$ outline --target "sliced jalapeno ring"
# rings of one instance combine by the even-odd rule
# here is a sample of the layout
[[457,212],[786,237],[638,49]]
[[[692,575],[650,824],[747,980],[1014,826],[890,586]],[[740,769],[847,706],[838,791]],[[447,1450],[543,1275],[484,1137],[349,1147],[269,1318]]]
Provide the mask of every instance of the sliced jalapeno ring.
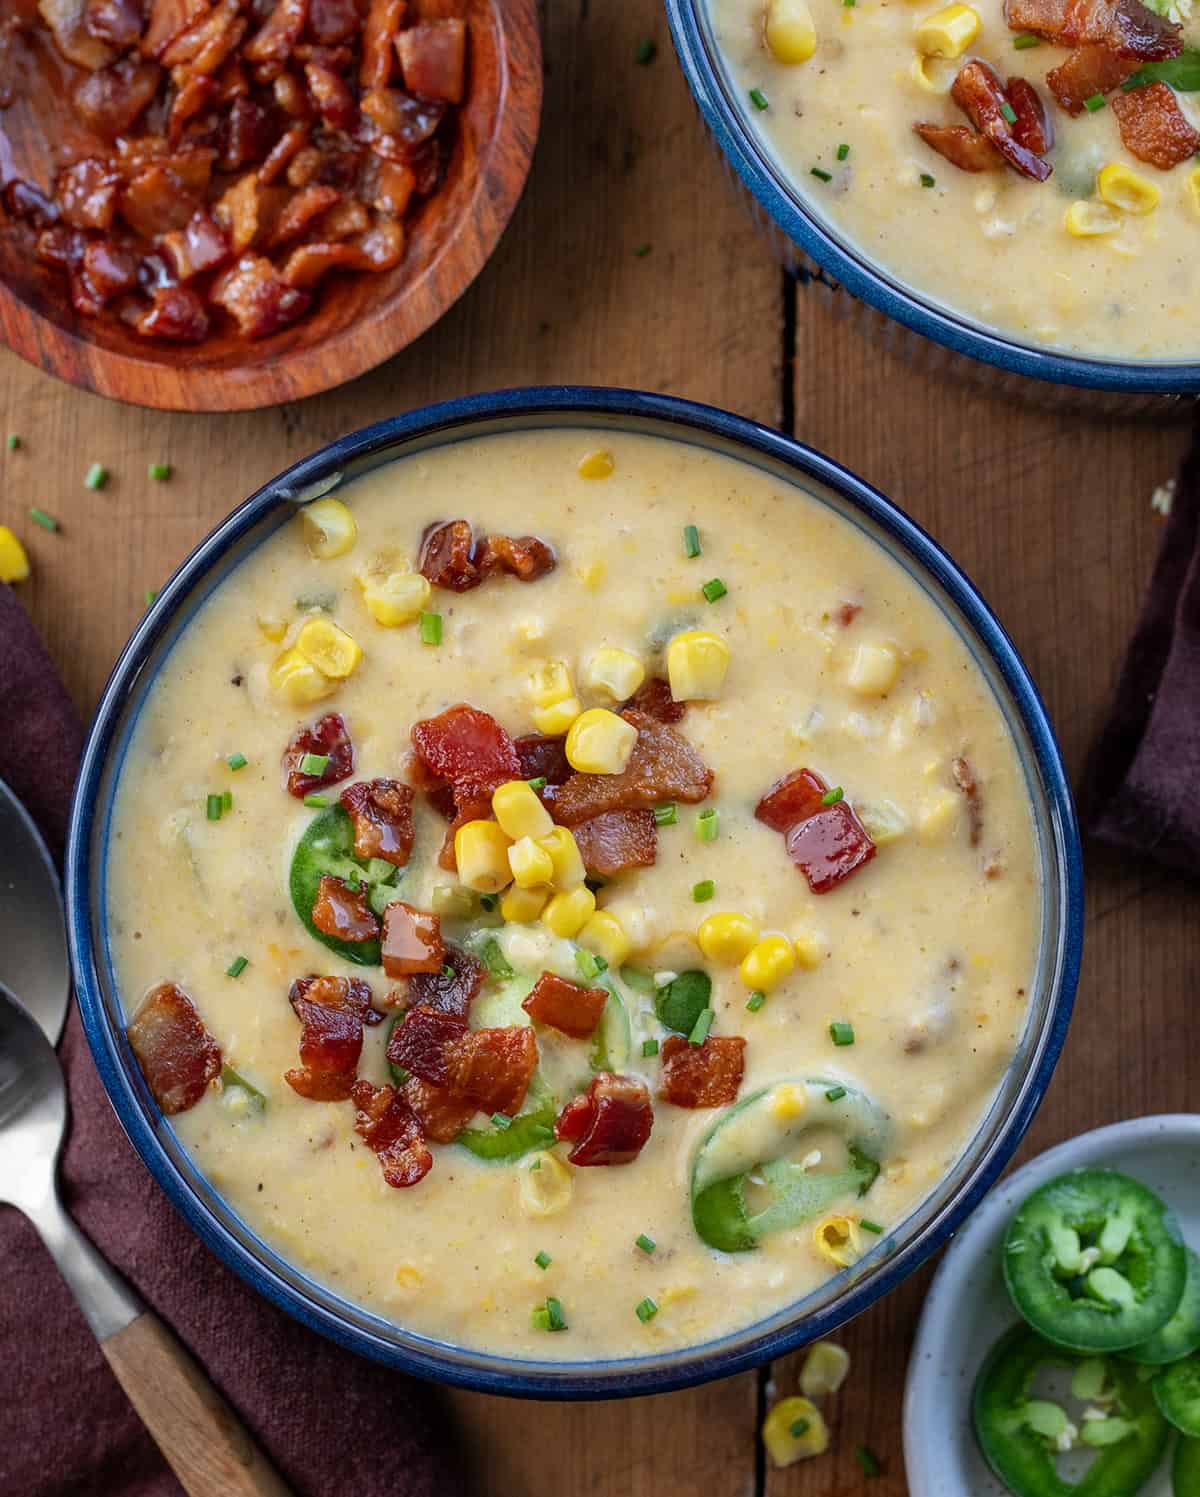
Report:
[[377,915],[386,901],[375,898],[377,890],[389,889],[391,899],[398,896],[394,885],[399,871],[386,865],[390,871],[381,878],[375,876],[385,867],[381,860],[358,859],[354,855],[354,822],[340,805],[333,805],[315,816],[300,839],[293,854],[289,875],[289,892],[296,914],[314,940],[358,965],[379,966],[381,959],[379,939],[356,942],[342,941],[317,929],[311,920],[321,877],[327,875],[356,880],[369,886],[369,902]]
[[1037,1189],[1021,1206],[1009,1227],[1004,1248],[1004,1274],[1015,1307],[1036,1331],[1057,1344],[1080,1351],[1112,1352],[1139,1345],[1164,1327],[1181,1305],[1187,1274],[1187,1257],[1175,1219],[1160,1199],[1141,1183],[1112,1170],[1082,1169],[1060,1176]]
[[1200,1348],[1200,1256],[1187,1248],[1187,1275],[1183,1297],[1177,1310],[1161,1329],[1143,1342],[1120,1354],[1123,1358],[1143,1365],[1162,1365],[1179,1360]]
[[1163,1369],[1152,1381],[1153,1395],[1161,1412],[1168,1421],[1184,1435],[1193,1439],[1200,1439],[1200,1354],[1193,1354]]

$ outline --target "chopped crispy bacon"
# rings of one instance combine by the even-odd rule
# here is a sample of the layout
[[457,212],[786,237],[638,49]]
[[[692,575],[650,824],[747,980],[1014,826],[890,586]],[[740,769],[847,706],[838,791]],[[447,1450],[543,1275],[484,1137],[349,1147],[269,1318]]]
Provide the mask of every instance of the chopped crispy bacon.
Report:
[[306,290],[313,289],[326,274],[335,269],[358,270],[367,269],[362,252],[357,246],[342,242],[334,243],[317,243],[301,244],[291,252],[283,268],[283,279],[287,284]]
[[[1053,170],[1043,158],[1019,143],[1013,126],[1005,115],[1004,106],[1009,102],[1001,79],[989,65],[974,58],[960,70],[951,89],[951,97],[967,115],[977,130],[987,138],[1008,164],[1021,174],[1039,182],[1047,179]],[[1016,112],[1010,103],[1010,112]]]
[[[354,771],[354,749],[345,721],[339,713],[330,713],[294,732],[283,754],[282,765],[285,786],[289,794],[300,799],[322,788],[345,779]],[[309,754],[327,758],[328,762],[319,774],[305,772],[300,768],[304,757]]]
[[311,914],[312,923],[320,931],[330,937],[353,943],[375,939],[379,935],[380,927],[378,919],[367,903],[366,890],[361,886],[353,888],[343,879],[330,875],[323,875],[319,882],[317,895]]
[[407,210],[416,186],[415,174],[407,164],[389,161],[371,154],[358,187],[359,192],[377,211],[401,218]]
[[403,1088],[405,1095],[421,1123],[425,1136],[435,1142],[448,1143],[453,1141],[479,1109],[473,1101],[465,1100],[445,1087],[435,1085],[415,1076],[408,1079]]
[[176,229],[182,229],[203,205],[216,153],[208,148],[193,148],[136,166],[130,179],[119,197],[119,213],[136,233],[152,239]]
[[140,50],[146,57],[158,57],[174,39],[188,28],[209,9],[209,0],[151,0],[149,20],[142,37]]
[[309,137],[308,125],[295,125],[286,130],[270,151],[258,171],[258,181],[264,185],[272,185],[285,170],[293,159],[306,147]]
[[475,794],[468,788],[455,795],[455,806],[453,818],[447,830],[438,857],[439,866],[453,873],[457,867],[455,845],[456,834],[461,827],[471,821],[492,819],[491,793]]
[[114,56],[112,49],[94,35],[86,25],[86,13],[84,0],[38,0],[39,13],[51,31],[56,47],[68,61],[88,70],[96,70],[104,67]]
[[355,136],[381,158],[413,165],[416,174],[418,192],[429,192],[436,181],[436,171],[427,185],[422,183],[422,173],[418,168],[418,148],[430,145],[449,107],[437,101],[419,99],[400,90],[388,90],[387,118],[392,128],[384,129],[370,113],[364,111]]
[[654,812],[648,809],[607,811],[573,826],[572,831],[588,873],[606,877],[628,869],[652,866],[656,860],[657,836]]
[[422,537],[417,568],[433,585],[459,592],[470,590],[482,583],[483,575],[477,563],[477,549],[470,523],[462,519],[428,525]]
[[969,837],[971,846],[978,846],[982,839],[984,824],[981,789],[973,768],[967,758],[959,756],[952,763],[952,774],[956,785],[966,800],[968,815]]
[[379,89],[386,86],[390,80],[394,61],[393,41],[404,16],[407,0],[371,0],[364,26],[359,79],[363,90]]
[[69,278],[73,305],[80,311],[93,314],[103,308],[113,297],[133,289],[138,282],[138,263],[132,254],[103,240],[93,240],[85,246],[80,263],[71,269]]
[[101,70],[91,73],[75,87],[72,97],[74,108],[86,126],[107,139],[112,139],[130,129],[148,105],[157,91],[162,76],[156,63],[134,58],[125,58]]
[[125,1032],[147,1083],[163,1113],[170,1115],[185,1111],[201,1100],[208,1086],[219,1074],[223,1057],[219,1046],[206,1030],[191,999],[176,984],[165,982],[151,990]]
[[221,170],[232,171],[265,158],[280,134],[280,125],[273,113],[261,104],[247,97],[236,97],[233,102],[225,123],[220,161]]
[[515,739],[514,744],[519,763],[519,777],[526,779],[544,778],[550,786],[558,786],[564,783],[573,772],[566,756],[564,739],[535,734]]
[[835,613],[836,620],[843,627],[849,627],[863,610],[863,604],[844,600],[838,607]]
[[136,329],[140,336],[161,338],[175,342],[198,343],[208,335],[209,319],[203,303],[197,294],[189,288],[167,286],[154,289],[152,296],[152,305],[136,320]]
[[305,77],[310,95],[320,114],[327,124],[335,129],[348,130],[353,128],[359,117],[358,105],[343,78],[330,67],[314,62],[305,63]]
[[357,1109],[355,1128],[370,1149],[377,1154],[386,1183],[393,1188],[411,1187],[419,1182],[431,1169],[433,1160],[418,1117],[405,1094],[389,1086],[377,1087],[366,1081],[356,1081],[351,1094]]
[[638,737],[625,770],[620,775],[575,774],[559,789],[554,802],[555,819],[571,827],[607,811],[649,808],[662,801],[672,799],[692,804],[706,799],[715,778],[688,741],[672,727],[640,712],[627,710],[620,715],[638,730]]
[[805,876],[813,893],[828,893],[874,856],[877,849],[850,806],[844,799],[826,807],[822,800],[829,787],[815,771],[800,768],[778,781],[759,802],[754,815],[768,826],[784,834],[788,855]]
[[580,1166],[619,1165],[634,1160],[649,1137],[653,1126],[653,1110],[647,1087],[637,1078],[603,1072],[593,1079],[587,1091],[574,1099],[562,1111],[556,1123],[556,1137],[576,1144],[567,1158],[570,1163]]
[[355,822],[354,852],[361,859],[379,858],[402,868],[409,861],[415,836],[412,815],[413,791],[410,786],[389,778],[355,782],[342,791],[339,802]]
[[776,782],[760,800],[755,811],[755,817],[774,830],[786,834],[793,825],[820,810],[822,798],[829,788],[821,776],[810,770],[802,768],[791,772]]
[[[59,207],[35,185],[18,178],[13,178],[4,188],[0,201],[7,212],[15,219],[21,219],[39,228],[44,228],[57,223],[60,216]],[[74,237],[64,230],[53,236],[51,243],[63,247]],[[59,263],[53,253],[44,263],[53,264]]]
[[261,242],[268,236],[285,200],[284,189],[263,186],[256,172],[251,171],[245,174],[226,191],[214,206],[214,216],[227,233],[233,253],[239,255],[253,244]]
[[407,90],[422,97],[457,104],[463,100],[466,51],[466,25],[462,19],[447,19],[419,23],[399,33],[395,43]]
[[[533,1028],[523,1025],[469,1030],[446,1046],[445,1051],[449,1090],[455,1095],[475,1104],[477,1110],[514,1116],[523,1104],[538,1061],[538,1048]],[[398,1029],[407,1028],[408,1019]]]
[[145,23],[140,0],[86,0],[86,29],[91,36],[119,50],[124,50],[134,46],[139,42]]
[[1191,125],[1182,111],[1174,90],[1163,82],[1158,81],[1113,95],[1111,103],[1117,118],[1122,142],[1135,157],[1162,170],[1168,170],[1197,153],[1200,148],[1200,134]]
[[202,113],[209,104],[216,92],[216,80],[204,75],[197,75],[187,79],[175,94],[168,124],[168,142],[175,147],[183,140],[188,123],[197,115]]
[[356,0],[309,0],[308,29],[317,43],[327,46],[334,46],[351,38],[356,32],[360,24],[359,10]]
[[435,718],[418,721],[411,730],[411,738],[418,760],[435,779],[449,782],[455,786],[460,806],[467,799],[488,796],[499,784],[521,777],[520,763],[512,740],[502,726],[489,714],[463,702],[447,709]]
[[1046,82],[1059,105],[1070,115],[1077,116],[1083,112],[1087,100],[1098,94],[1106,95],[1126,80],[1139,66],[1137,59],[1122,57],[1098,43],[1074,48],[1063,62],[1046,74]]
[[392,1031],[388,1040],[386,1054],[390,1062],[435,1085],[446,1086],[450,1080],[447,1057],[448,1044],[466,1034],[466,1018],[417,1002],[407,1012],[403,1020]]
[[521,1006],[538,1023],[548,1025],[572,1037],[581,1039],[590,1037],[600,1020],[609,996],[606,988],[587,988],[546,971],[542,973]]
[[1019,145],[1039,155],[1045,155],[1054,145],[1053,126],[1044,104],[1036,88],[1024,78],[1014,77],[1007,82],[1006,93],[1011,107],[1017,118],[1012,124],[1013,136]]
[[553,570],[556,564],[556,557],[553,548],[539,538],[527,535],[521,537],[489,536],[484,544],[480,567],[484,577],[496,572],[506,572],[525,582],[533,581]]
[[326,211],[317,227],[317,235],[322,241],[333,242],[366,232],[370,227],[370,218],[365,207],[358,200],[340,201]]
[[241,332],[249,338],[267,337],[283,329],[302,315],[311,303],[310,294],[285,282],[268,259],[245,254],[219,277],[211,292],[212,300],[227,310],[238,322]]
[[669,684],[665,678],[655,676],[647,678],[624,706],[624,710],[636,711],[666,724],[674,724],[682,720],[686,714],[687,703],[674,701]]
[[241,51],[246,60],[264,70],[273,78],[282,70],[303,32],[307,21],[309,0],[278,0],[265,22]]
[[389,977],[409,976],[414,973],[440,973],[444,964],[445,949],[441,934],[439,916],[421,911],[403,901],[395,900],[385,905],[381,951],[383,968]]
[[964,125],[943,126],[927,122],[916,122],[913,127],[922,140],[935,151],[961,170],[974,173],[1001,168],[1003,160],[987,139],[971,127]]
[[230,246],[224,231],[203,209],[193,215],[183,230],[176,230],[164,235],[160,241],[160,248],[170,263],[172,271],[179,281],[186,281],[215,268],[229,258]]
[[378,1021],[379,1015],[372,1007],[372,991],[365,981],[334,976],[311,975],[293,982],[288,999],[302,1027],[299,1049],[301,1066],[286,1071],[283,1078],[300,1095],[313,1101],[334,1101],[349,1098],[361,1052],[364,1023]]
[[217,0],[217,4],[183,33],[172,40],[162,51],[160,59],[165,66],[183,71],[175,77],[213,74],[218,71],[240,42],[247,29],[247,23],[240,15],[241,0]]
[[1111,54],[1148,60],[1160,60],[1178,55],[1182,48],[1181,27],[1135,0],[1005,0],[1005,16],[1011,30],[1036,34],[1065,47],[1101,46]]
[[673,1034],[664,1040],[661,1049],[662,1072],[658,1097],[676,1106],[695,1109],[727,1105],[735,1101],[744,1073],[745,1039],[739,1036],[727,1037],[708,1036],[702,1045],[693,1045],[681,1035]]
[[270,241],[271,247],[277,247],[303,234],[313,220],[342,199],[342,194],[337,188],[316,184],[304,188],[292,197],[282,212]]
[[456,1017],[465,1021],[472,1002],[482,986],[485,973],[482,963],[471,954],[451,943],[445,943],[443,968],[435,973],[414,973],[409,979],[409,1001],[414,1005],[423,1005]]

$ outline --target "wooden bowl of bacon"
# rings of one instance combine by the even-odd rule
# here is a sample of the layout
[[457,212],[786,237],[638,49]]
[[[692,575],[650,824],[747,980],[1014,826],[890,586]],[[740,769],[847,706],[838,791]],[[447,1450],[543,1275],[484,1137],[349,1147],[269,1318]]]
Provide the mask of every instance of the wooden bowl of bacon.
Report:
[[183,411],[257,408],[320,393],[374,367],[418,337],[459,297],[487,261],[520,197],[534,150],[541,105],[541,58],[535,0],[10,0],[0,21],[0,336],[17,353],[73,384],[133,403]]

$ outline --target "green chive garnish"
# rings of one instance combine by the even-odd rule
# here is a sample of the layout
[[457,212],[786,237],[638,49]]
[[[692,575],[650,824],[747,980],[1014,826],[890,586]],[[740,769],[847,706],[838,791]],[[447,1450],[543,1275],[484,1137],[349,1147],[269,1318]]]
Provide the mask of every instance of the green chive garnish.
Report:
[[699,840],[703,842],[711,842],[717,839],[718,831],[718,813],[716,809],[711,808],[698,813],[696,819],[696,830]]
[[538,1267],[544,1271],[550,1266],[552,1259],[550,1255],[543,1250],[539,1250],[533,1260]]
[[683,540],[685,556],[689,558],[694,558],[700,556],[702,550],[698,528],[695,524],[689,524],[683,528]]
[[548,1311],[545,1307],[536,1307],[531,1313],[531,1325],[535,1329],[549,1332],[552,1328]]
[[153,604],[157,596],[157,590],[149,589],[145,591],[145,605],[148,609]]
[[825,170],[814,165],[810,170],[810,174],[822,181],[827,182],[832,180],[832,174]]
[[704,1044],[715,1017],[714,1009],[705,1008],[699,1015],[688,1037],[688,1043],[693,1046],[700,1046]]
[[442,966],[441,973],[442,977],[446,979],[452,979],[455,975],[455,969],[447,963]]
[[884,1230],[883,1226],[872,1220],[866,1219],[860,1219],[860,1225],[862,1229],[874,1235],[882,1235]]
[[1104,107],[1106,101],[1103,93],[1096,93],[1084,100],[1084,108],[1090,112],[1095,112]]
[[89,468],[85,476],[84,483],[85,487],[92,490],[100,490],[106,485],[109,477],[108,471],[101,463],[93,463]]
[[657,53],[656,43],[651,39],[643,39],[638,45],[635,54],[635,60],[638,65],[645,66],[652,62]]
[[636,1313],[641,1323],[648,1323],[658,1312],[658,1307],[654,1300],[648,1297],[642,1300],[636,1307]]
[[720,578],[713,578],[706,582],[701,589],[704,596],[709,603],[714,603],[723,597],[727,595],[728,589]]
[[677,806],[673,803],[664,803],[654,807],[654,818],[657,826],[676,825],[678,818]]
[[493,894],[480,894],[480,905],[483,910],[490,913],[496,910],[499,902],[498,896]]
[[1005,120],[1010,124],[1015,124],[1017,119],[1017,114],[1011,105],[1006,101],[1000,105],[1000,111]]
[[53,533],[59,529],[59,521],[45,511],[35,507],[30,510],[30,517],[36,524]]
[[429,645],[437,646],[442,642],[443,630],[442,616],[437,613],[422,611],[419,616],[419,632],[422,643]]
[[511,979],[515,974],[496,940],[492,937],[479,948],[479,955],[492,978],[502,981]]
[[806,1433],[810,1427],[810,1421],[805,1418],[797,1418],[789,1427],[789,1433],[793,1438],[798,1439]]
[[821,804],[827,807],[835,805],[844,799],[844,791],[841,785],[830,789],[823,794],[821,798]]
[[539,776],[528,781],[529,787],[536,792],[545,788],[548,782],[547,777],[543,776]]
[[549,1328],[553,1331],[563,1330],[567,1328],[565,1319],[560,1301],[556,1298],[547,1298],[546,1307],[550,1324]]
[[855,1452],[856,1458],[863,1472],[869,1477],[876,1477],[880,1475],[882,1470],[881,1464],[877,1456],[867,1446],[858,1446]]
[[211,821],[216,821],[221,818],[223,810],[223,797],[219,794],[208,794],[206,801],[206,818]]
[[920,183],[923,188],[932,188],[935,184],[936,180],[934,176],[928,173],[920,173]]
[[14,451],[20,448],[22,444],[22,439],[20,435],[15,433],[10,433],[7,437],[7,450]]
[[645,258],[652,252],[652,246],[648,241],[635,247],[633,251],[634,256],[638,258]]
[[172,469],[171,464],[160,462],[149,464],[148,473],[151,480],[162,482],[167,480],[171,477]]
[[1014,38],[1013,45],[1015,50],[1025,50],[1037,47],[1039,44],[1039,37],[1027,33],[1018,35]]
[[766,994],[761,990],[753,990],[746,1004],[747,1010],[751,1012],[757,1012],[763,1007],[766,1001]]
[[242,955],[238,955],[226,970],[226,975],[232,978],[239,977],[248,964],[248,958]]
[[306,753],[301,758],[299,766],[300,772],[306,775],[319,776],[325,773],[330,761],[330,756]]
[[512,1119],[500,1112],[496,1112],[491,1115],[491,1121],[496,1129],[503,1131],[506,1130],[512,1125]]
[[643,1041],[642,1046],[642,1057],[649,1058],[658,1054],[659,1050],[659,1041],[656,1039],[648,1039]]
[[713,880],[709,879],[700,881],[693,885],[692,896],[694,902],[705,902],[713,898],[715,891],[715,884]]
[[229,789],[225,789],[221,795],[223,812],[231,811],[233,807],[233,792]]
[[850,147],[848,143],[843,143],[838,146],[836,154],[837,160],[841,161],[845,161],[848,157],[850,153]]
[[828,1089],[825,1093],[825,1097],[828,1102],[833,1103],[842,1100],[847,1094],[846,1088],[840,1085]]
[[766,96],[760,88],[754,88],[749,91],[749,98],[757,110],[762,111],[766,110],[769,106],[769,102]]
[[239,771],[247,765],[248,761],[245,755],[240,752],[237,752],[227,758],[226,762],[231,771]]
[[328,798],[320,794],[308,794],[303,797],[303,804],[307,807],[315,809],[320,809],[325,808],[328,804]]
[[835,1046],[845,1047],[855,1044],[855,1033],[851,1023],[839,1021],[830,1023],[829,1030],[830,1036]]
[[656,1242],[645,1233],[641,1233],[635,1240],[635,1245],[645,1254],[653,1254],[657,1246]]
[[580,949],[575,952],[575,964],[578,972],[584,981],[589,981],[597,977],[607,969],[607,963],[605,959],[586,950]]

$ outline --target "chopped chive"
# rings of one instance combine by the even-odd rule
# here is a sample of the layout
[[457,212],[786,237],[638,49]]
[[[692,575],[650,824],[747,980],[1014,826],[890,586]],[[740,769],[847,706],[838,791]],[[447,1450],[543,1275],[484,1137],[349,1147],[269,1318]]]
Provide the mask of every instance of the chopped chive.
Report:
[[540,1158],[536,1158],[530,1167],[530,1172],[541,1170],[542,1162]]
[[506,1130],[512,1125],[512,1119],[500,1112],[496,1112],[491,1115],[491,1121],[496,1129],[502,1131]]
[[233,807],[233,795],[232,790],[226,789],[221,794],[223,812],[231,811]]
[[454,968],[448,964],[443,964],[441,971],[442,978],[449,979],[454,978],[455,974]]
[[221,819],[223,808],[223,797],[219,794],[208,794],[206,801],[206,816],[209,821],[216,821]]
[[810,170],[810,174],[822,181],[827,182],[832,180],[832,174],[825,170],[814,165]]
[[635,1312],[642,1323],[648,1323],[658,1312],[658,1306],[653,1299],[646,1297],[635,1308]]
[[567,1328],[560,1300],[552,1297],[547,1299],[546,1306],[551,1330],[556,1331],[563,1330]]
[[844,8],[854,8],[856,4],[856,0],[842,0]]
[[830,789],[823,794],[821,798],[821,804],[827,807],[835,805],[844,799],[844,791],[841,785]]
[[10,433],[7,437],[6,443],[8,450],[13,451],[18,450],[22,444],[22,439],[20,435],[15,433]]
[[655,1253],[657,1243],[645,1233],[641,1233],[635,1240],[635,1245],[644,1253],[649,1255]]
[[319,776],[325,773],[330,761],[330,756],[306,753],[301,758],[299,766],[300,772],[306,775]]
[[872,1220],[865,1219],[860,1219],[860,1226],[863,1230],[875,1235],[882,1235],[884,1230],[883,1226]]
[[543,776],[539,776],[531,779],[527,782],[531,788],[536,792],[546,787],[548,782],[547,777]]
[[717,839],[718,833],[718,813],[716,809],[711,808],[698,813],[696,819],[696,830],[699,840],[703,842],[711,842]]
[[503,981],[514,977],[514,972],[497,941],[492,937],[479,948],[479,955],[492,978]]
[[692,888],[692,897],[694,902],[705,902],[713,898],[715,891],[715,882],[710,879],[697,882]]
[[226,763],[231,771],[239,771],[247,765],[248,761],[245,755],[240,752],[237,752],[227,758]]
[[696,1046],[702,1046],[706,1040],[715,1016],[714,1010],[706,1007],[698,1016],[688,1038],[689,1045]]
[[531,1314],[531,1324],[533,1329],[547,1331],[553,1329],[547,1309],[543,1306],[534,1308]]
[[1012,42],[1015,50],[1025,50],[1037,47],[1039,44],[1039,37],[1026,33],[1017,35]]
[[666,803],[654,806],[654,817],[656,825],[663,826],[676,824],[678,819],[677,806],[673,803]]
[[544,1271],[550,1266],[552,1259],[550,1255],[543,1250],[539,1250],[533,1260],[538,1267]]
[[438,613],[422,611],[419,616],[419,632],[422,643],[429,645],[437,646],[442,642],[443,628],[442,616]]
[[634,256],[638,258],[645,258],[652,252],[652,246],[648,241],[635,247],[633,251]]
[[825,1093],[825,1097],[828,1102],[833,1103],[842,1100],[847,1094],[846,1088],[840,1085],[828,1089]]
[[575,963],[578,973],[585,981],[589,981],[597,977],[607,969],[607,962],[604,958],[586,950],[580,949],[575,952]]
[[657,53],[657,46],[654,40],[647,38],[639,43],[635,53],[635,63],[644,66],[650,64],[654,59]]
[[84,478],[84,486],[91,490],[100,490],[107,484],[109,476],[108,470],[101,464],[97,462],[90,466]]
[[869,1477],[875,1477],[881,1475],[882,1467],[877,1456],[867,1446],[857,1446],[855,1452],[855,1456],[863,1472]]
[[59,521],[41,508],[30,508],[30,517],[33,522],[51,532],[59,530]]
[[148,608],[153,604],[157,597],[157,590],[149,589],[145,591],[145,606]]
[[151,480],[162,482],[167,480],[171,477],[172,469],[171,464],[160,462],[149,464],[148,473]]
[[920,183],[923,188],[931,188],[935,186],[936,180],[934,176],[928,173],[920,173]]
[[798,1439],[804,1435],[810,1427],[810,1421],[805,1418],[798,1418],[792,1422],[789,1428],[789,1432],[792,1438]]
[[480,894],[480,905],[483,910],[490,913],[496,910],[499,902],[498,896],[494,894]]
[[659,1050],[659,1041],[653,1038],[644,1040],[642,1044],[642,1057],[649,1058],[658,1054]]
[[846,143],[841,143],[837,148],[836,156],[838,161],[845,161],[848,157],[850,153],[850,146]]
[[226,970],[226,975],[232,978],[236,978],[240,976],[248,964],[248,958],[242,955],[238,955]]
[[1011,105],[1006,101],[1000,105],[1000,111],[1004,119],[1010,124],[1015,124],[1017,120],[1017,114]]
[[698,527],[694,523],[684,526],[683,533],[684,552],[686,557],[693,558],[700,556],[702,550]]
[[762,111],[766,110],[769,106],[769,102],[762,90],[756,87],[749,91],[749,98],[757,110]]
[[753,990],[746,1004],[747,1010],[751,1012],[757,1012],[763,1007],[766,1001],[766,994],[761,990]]
[[720,578],[713,578],[706,582],[701,589],[703,595],[709,603],[714,603],[723,597],[727,595],[728,589]]
[[1104,106],[1106,101],[1104,95],[1098,92],[1084,100],[1084,108],[1090,112],[1096,112]]
[[303,797],[303,804],[307,807],[317,809],[325,808],[328,804],[328,798],[320,794],[308,794]]
[[853,1025],[847,1022],[835,1021],[830,1024],[829,1029],[830,1036],[835,1046],[845,1047],[855,1044],[855,1036]]

